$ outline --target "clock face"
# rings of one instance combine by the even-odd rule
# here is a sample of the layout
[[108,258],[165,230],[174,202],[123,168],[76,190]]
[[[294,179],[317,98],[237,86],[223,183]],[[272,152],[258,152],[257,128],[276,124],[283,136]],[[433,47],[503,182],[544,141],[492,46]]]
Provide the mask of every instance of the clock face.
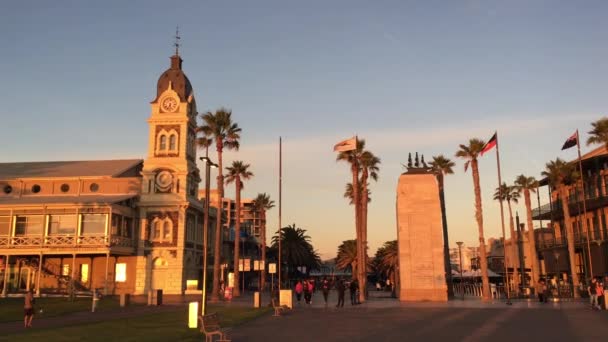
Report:
[[161,105],[163,110],[167,112],[173,112],[177,109],[178,105],[177,101],[172,97],[168,97],[164,99],[163,98]]
[[165,190],[169,189],[173,182],[173,177],[171,173],[167,171],[162,171],[157,174],[156,179],[156,183],[157,187],[161,190]]

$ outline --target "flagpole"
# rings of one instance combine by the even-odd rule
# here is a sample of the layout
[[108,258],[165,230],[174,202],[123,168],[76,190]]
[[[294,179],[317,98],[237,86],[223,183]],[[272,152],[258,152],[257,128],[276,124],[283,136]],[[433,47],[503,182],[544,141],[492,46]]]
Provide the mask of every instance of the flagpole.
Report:
[[[498,179],[499,187],[498,185],[499,193],[499,198],[501,218],[501,223],[503,239],[503,260],[505,271],[505,286],[507,298],[507,305],[511,305],[510,298],[509,279],[508,272],[506,252],[507,249],[506,244],[505,226],[504,219],[504,211],[503,200],[502,187],[501,172],[499,152],[499,142],[497,131],[496,133],[496,154],[498,175]],[[513,243],[513,241],[510,242]]]
[[588,251],[589,267],[590,275],[592,279],[594,277],[593,272],[593,268],[590,250],[590,236],[589,231],[590,229],[587,218],[586,199],[584,180],[582,165],[582,161],[580,149],[580,141],[579,132],[577,128],[576,132],[577,142],[577,148],[579,164],[579,170],[581,177],[581,184],[583,200],[583,216],[584,224],[586,228],[587,242]]
[[282,252],[281,248],[282,232],[281,220],[282,216],[282,137],[279,137],[279,192],[278,215],[278,223],[279,227],[278,238],[279,236],[278,243],[278,285],[279,291],[281,288],[281,256]]

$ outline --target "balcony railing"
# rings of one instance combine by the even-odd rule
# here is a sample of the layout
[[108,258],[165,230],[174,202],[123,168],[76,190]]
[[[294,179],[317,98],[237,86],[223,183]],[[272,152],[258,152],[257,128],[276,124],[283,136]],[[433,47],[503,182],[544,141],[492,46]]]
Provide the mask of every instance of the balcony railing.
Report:
[[0,248],[26,248],[37,247],[41,248],[76,247],[136,247],[136,242],[134,239],[121,236],[111,235],[82,235],[78,236],[72,235],[55,235],[39,236],[0,236]]

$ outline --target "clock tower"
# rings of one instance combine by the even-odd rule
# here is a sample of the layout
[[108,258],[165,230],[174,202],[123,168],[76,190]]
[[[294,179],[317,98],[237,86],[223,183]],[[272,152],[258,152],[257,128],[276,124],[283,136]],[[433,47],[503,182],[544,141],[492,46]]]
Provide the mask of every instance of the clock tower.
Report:
[[140,206],[140,230],[142,245],[139,249],[137,268],[137,292],[144,293],[151,289],[161,289],[168,294],[184,294],[187,289],[196,290],[201,272],[202,246],[202,223],[203,205],[197,198],[200,179],[199,170],[196,164],[196,105],[192,85],[182,69],[183,62],[176,49],[176,54],[171,57],[170,67],[162,73],[157,82],[156,95],[151,104],[151,113],[147,121],[149,126],[148,149],[142,172],[142,184]]

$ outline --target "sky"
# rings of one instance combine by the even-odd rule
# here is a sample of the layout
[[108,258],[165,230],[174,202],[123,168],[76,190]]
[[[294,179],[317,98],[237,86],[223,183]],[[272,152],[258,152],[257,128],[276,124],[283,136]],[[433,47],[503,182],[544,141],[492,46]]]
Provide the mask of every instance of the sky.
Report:
[[[456,1],[127,1],[26,1],[0,1],[0,121],[4,131],[0,136],[0,162],[146,158],[148,119],[158,77],[169,65],[177,24],[180,31],[183,68],[193,85],[199,113],[227,106],[243,131],[240,151],[225,153],[225,166],[238,159],[250,164],[254,177],[244,185],[243,198],[266,192],[278,203],[278,137],[283,139],[282,223],[305,228],[323,259],[335,257],[339,243],[355,236],[353,209],[343,197],[345,184],[350,181],[349,165],[335,162],[334,143],[355,135],[365,139],[368,149],[381,158],[379,181],[371,184],[372,200],[369,207],[368,230],[370,254],[398,234],[395,216],[396,186],[409,152],[423,153],[427,161],[439,153],[456,161],[455,174],[446,177],[445,189],[450,245],[460,240],[473,247],[478,239],[471,174],[463,172],[463,162],[453,157],[459,145],[474,137],[486,140],[498,130],[503,180],[510,184],[519,173],[539,178],[546,162],[556,158],[575,159],[576,149],[560,151],[562,143],[578,128],[584,142],[592,122],[606,115],[608,104],[605,85],[608,72],[608,2],[604,1],[484,0]],[[501,236],[499,204],[491,199],[498,182],[496,160],[493,152],[479,159],[486,239]],[[278,208],[268,211],[268,231],[278,228]],[[226,196],[234,197],[234,186],[227,186]],[[513,208],[525,217],[525,208],[518,204]],[[541,202],[547,202],[546,188],[541,190]],[[595,147],[582,145],[583,154]]]

